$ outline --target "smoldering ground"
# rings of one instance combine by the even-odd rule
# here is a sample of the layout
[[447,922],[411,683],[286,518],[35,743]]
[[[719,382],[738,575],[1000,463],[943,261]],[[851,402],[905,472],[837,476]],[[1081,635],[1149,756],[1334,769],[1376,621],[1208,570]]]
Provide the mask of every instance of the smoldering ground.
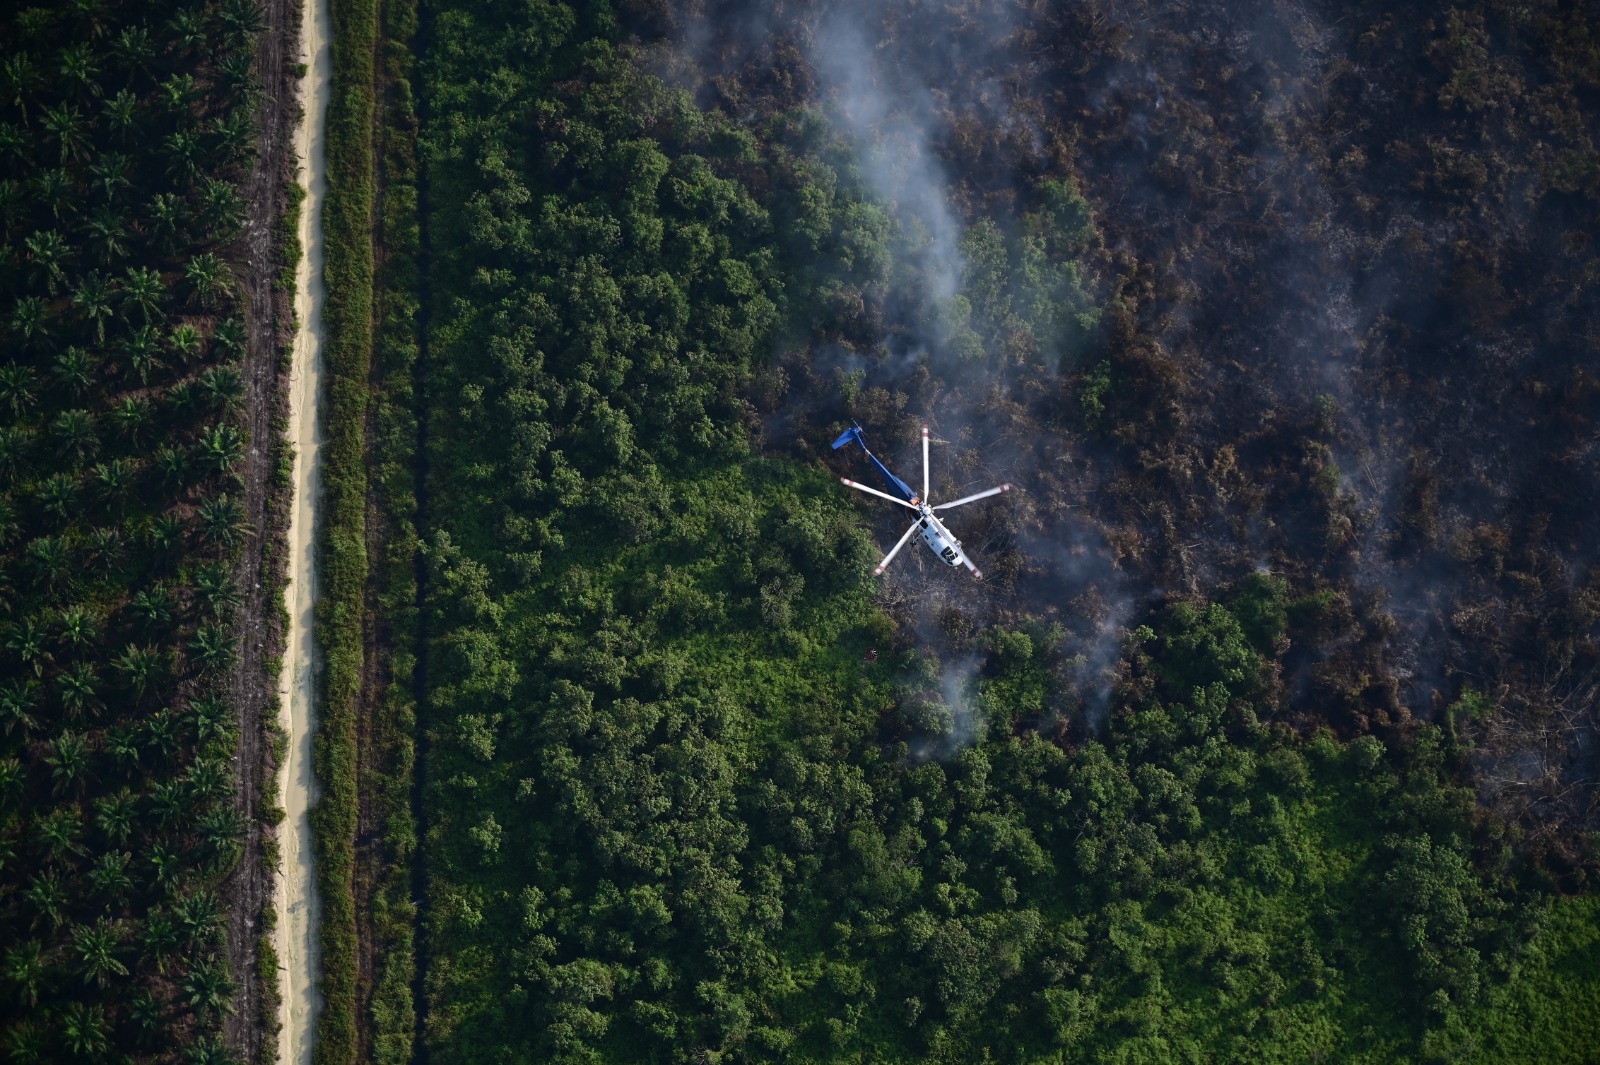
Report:
[[[1003,4],[711,4],[672,11],[666,48],[705,103],[756,125],[785,107],[826,110],[858,162],[856,179],[891,210],[912,251],[880,291],[863,293],[871,325],[824,348],[776,353],[788,381],[763,408],[773,446],[826,460],[810,441],[850,413],[867,416],[880,448],[931,418],[957,466],[978,449],[993,472],[1028,489],[960,529],[993,548],[996,584],[966,601],[987,619],[1099,597],[1108,616],[1146,612],[1154,589],[1213,597],[1264,561],[1298,591],[1334,593],[1332,612],[1297,633],[1285,689],[1294,718],[1346,730],[1408,728],[1412,716],[1436,717],[1466,689],[1532,693],[1530,661],[1552,655],[1580,675],[1597,660],[1600,576],[1592,564],[1600,390],[1591,372],[1600,339],[1595,260],[1596,182],[1560,165],[1582,154],[1593,116],[1539,64],[1561,40],[1540,27],[1558,15],[1485,15],[1377,3]],[[1104,244],[1084,253],[1100,274],[1104,352],[1051,365],[1005,357],[954,359],[937,311],[954,275],[960,295],[968,264],[930,253],[987,218],[1014,234],[1046,176],[1076,179],[1094,205]],[[1070,416],[1100,353],[1112,383],[1100,424]],[[929,595],[946,573],[899,570],[890,594]],[[884,147],[898,143],[917,148],[885,166]]]

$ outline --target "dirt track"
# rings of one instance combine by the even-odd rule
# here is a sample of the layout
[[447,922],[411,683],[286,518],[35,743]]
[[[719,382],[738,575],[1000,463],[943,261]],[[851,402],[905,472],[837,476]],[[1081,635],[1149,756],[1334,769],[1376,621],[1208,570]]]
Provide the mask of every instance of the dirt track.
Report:
[[276,800],[263,784],[272,779],[272,753],[265,742],[272,712],[268,664],[281,649],[283,633],[276,598],[282,580],[283,494],[271,485],[279,438],[273,421],[282,415],[286,397],[279,356],[291,325],[288,295],[273,288],[282,263],[278,237],[292,165],[290,133],[298,110],[288,64],[299,43],[296,0],[263,0],[266,26],[257,43],[256,73],[263,90],[256,116],[258,134],[257,157],[243,189],[247,204],[244,236],[232,257],[250,337],[242,370],[247,388],[245,421],[251,444],[241,468],[246,513],[251,532],[235,571],[243,599],[236,632],[240,654],[229,684],[240,727],[235,806],[247,828],[239,863],[224,885],[228,907],[228,957],[237,990],[223,1029],[227,1040],[249,1062],[261,1061],[267,1019],[255,954],[274,875],[263,863],[262,807]]
[[298,233],[303,255],[296,272],[296,317],[298,328],[293,347],[289,430],[295,453],[288,561],[291,571],[288,597],[290,626],[279,687],[288,746],[280,777],[286,815],[280,834],[281,875],[276,892],[280,1030],[277,1060],[288,1065],[307,1065],[311,1061],[315,1021],[320,1004],[316,992],[318,904],[314,892],[313,852],[308,813],[317,792],[311,763],[316,679],[313,627],[317,594],[315,505],[320,492],[322,434],[320,420],[324,243],[320,216],[326,191],[325,126],[332,67],[327,0],[309,0],[304,10],[302,60],[308,64],[300,95],[305,114],[295,136],[295,153],[308,190],[299,219]]

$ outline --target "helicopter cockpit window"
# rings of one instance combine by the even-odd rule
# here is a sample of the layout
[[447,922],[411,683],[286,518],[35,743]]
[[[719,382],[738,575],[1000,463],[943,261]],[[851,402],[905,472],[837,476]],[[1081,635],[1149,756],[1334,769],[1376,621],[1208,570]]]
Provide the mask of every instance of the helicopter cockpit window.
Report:
[[942,553],[942,557],[948,562],[953,562],[957,559],[953,548],[946,547]]

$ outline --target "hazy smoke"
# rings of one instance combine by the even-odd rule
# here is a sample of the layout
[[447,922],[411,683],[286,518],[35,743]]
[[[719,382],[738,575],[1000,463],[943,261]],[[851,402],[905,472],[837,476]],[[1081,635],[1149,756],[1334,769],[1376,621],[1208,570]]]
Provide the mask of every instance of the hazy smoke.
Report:
[[962,226],[950,208],[947,178],[933,151],[937,119],[932,86],[915,76],[923,72],[896,53],[892,64],[881,64],[883,8],[875,4],[845,4],[824,15],[806,51],[828,111],[837,128],[848,136],[858,156],[862,176],[871,195],[892,210],[916,270],[926,288],[926,295],[933,306],[957,294],[962,271],[960,248]]

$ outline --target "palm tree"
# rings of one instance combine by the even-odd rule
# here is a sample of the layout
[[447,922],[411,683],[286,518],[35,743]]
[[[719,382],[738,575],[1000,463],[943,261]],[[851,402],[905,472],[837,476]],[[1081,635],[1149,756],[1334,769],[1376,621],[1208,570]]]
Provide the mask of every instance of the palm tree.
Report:
[[97,98],[100,94],[100,87],[98,83],[99,69],[95,59],[93,46],[88,41],[81,41],[62,49],[58,71],[66,81],[74,86],[76,92],[82,97]]
[[0,401],[7,404],[13,417],[20,417],[38,401],[34,390],[34,375],[31,367],[18,363],[8,363],[0,368]]
[[12,331],[19,337],[30,345],[48,340],[50,335],[49,312],[47,304],[43,298],[35,296],[19,298],[14,305],[11,322]]
[[163,708],[149,717],[142,726],[144,746],[154,752],[166,761],[170,761],[180,746],[176,725],[169,709]]
[[34,692],[37,686],[32,679],[13,679],[0,686],[0,720],[8,737],[18,730],[24,740],[38,725],[37,719],[32,715],[36,705]]
[[5,178],[0,180],[0,234],[5,236],[9,246],[12,228],[32,206],[25,192],[23,184],[15,179]]
[[97,342],[104,343],[105,320],[112,315],[113,309],[111,304],[112,290],[111,285],[96,271],[91,271],[82,281],[72,299],[80,312],[95,325]]
[[0,159],[5,159],[17,174],[25,174],[31,169],[32,164],[30,139],[23,128],[9,123],[0,123]]
[[210,854],[217,865],[225,867],[231,864],[230,860],[239,850],[238,842],[245,831],[245,822],[231,805],[222,805],[214,808],[204,815],[197,826],[206,852]]
[[199,402],[201,389],[197,381],[183,380],[170,387],[165,398],[172,410],[176,420],[186,424],[190,422]]
[[41,536],[30,542],[27,551],[28,559],[40,582],[50,591],[59,591],[69,589],[74,586],[70,552],[67,542],[62,536]]
[[169,21],[168,28],[180,52],[186,52],[197,48],[204,43],[206,35],[204,16],[200,9],[188,8],[181,11]]
[[46,129],[58,142],[60,150],[60,161],[64,166],[70,160],[83,158],[86,148],[86,126],[82,113],[73,105],[64,103],[56,108],[46,108],[43,113],[42,123]]
[[190,646],[191,651],[199,661],[203,669],[210,671],[222,671],[233,663],[236,652],[236,640],[222,626],[207,622],[199,627]]
[[98,527],[91,531],[89,539],[89,555],[98,562],[103,575],[108,576],[123,555],[122,535],[116,528]]
[[217,937],[221,927],[221,908],[217,897],[212,891],[200,890],[176,900],[173,907],[174,915],[184,932],[186,944],[192,948],[197,944],[213,942]]
[[206,392],[215,406],[225,409],[242,408],[244,395],[244,386],[238,370],[232,366],[219,366],[208,369],[200,378],[200,385]]
[[99,441],[94,429],[94,417],[89,411],[81,409],[72,409],[61,412],[52,424],[52,431],[64,453],[71,456],[77,462],[81,462],[96,453],[99,447]]
[[151,41],[148,30],[141,24],[123,30],[109,47],[109,52],[114,60],[131,74],[136,74],[144,69],[155,56],[155,47]]
[[97,41],[106,33],[105,19],[105,7],[104,0],[73,0],[68,6],[77,17],[79,36],[87,40]]
[[233,987],[225,969],[214,957],[196,964],[182,985],[187,1004],[195,1010],[197,1017],[203,1024],[213,1016],[232,1011]]
[[16,37],[25,41],[40,42],[51,23],[51,13],[44,8],[24,9],[15,16]]
[[146,856],[152,868],[154,883],[161,888],[174,883],[185,868],[185,861],[175,852],[158,842],[150,846]]
[[187,364],[193,361],[203,346],[204,338],[199,329],[188,322],[180,324],[173,329],[169,338],[169,345],[182,363]]
[[85,246],[98,252],[101,263],[109,266],[127,256],[127,227],[123,215],[111,205],[105,204],[94,209],[85,225]]
[[28,901],[34,912],[33,926],[37,927],[43,921],[47,921],[52,929],[58,929],[64,921],[68,896],[60,875],[56,871],[47,869],[35,874],[30,880],[28,888],[23,892],[23,897]]
[[145,539],[150,548],[159,553],[167,553],[178,547],[183,542],[183,527],[177,518],[168,512],[151,520],[144,528]]
[[195,575],[195,588],[197,596],[205,602],[214,617],[221,620],[242,602],[239,591],[230,576],[226,567],[219,563],[207,563],[198,568]]
[[69,730],[58,736],[50,746],[50,752],[43,759],[51,768],[54,794],[59,795],[80,790],[88,777],[88,747],[85,739]]
[[111,416],[122,436],[131,443],[138,445],[155,420],[152,405],[147,398],[136,396],[126,396],[112,408]]
[[231,356],[237,357],[243,354],[247,344],[248,334],[241,320],[237,318],[229,318],[219,323],[213,334],[213,341],[218,350]]
[[134,885],[128,869],[132,859],[128,852],[108,852],[102,854],[92,862],[88,875],[94,889],[110,906],[123,900],[132,890]]
[[132,777],[138,773],[143,750],[138,741],[138,732],[134,726],[121,726],[108,729],[105,739],[105,749],[125,776]]
[[98,681],[96,669],[93,663],[81,660],[58,675],[57,682],[60,687],[60,699],[63,707],[73,719],[80,719],[88,715],[90,710],[98,705],[96,688]]
[[124,674],[137,700],[142,699],[149,686],[159,679],[164,670],[164,657],[159,650],[152,646],[140,647],[134,644],[129,644],[123,654],[114,661],[114,667]]
[[[19,479],[28,467],[27,455],[30,449],[31,433],[23,427],[11,425],[0,426],[0,475],[13,479]],[[3,381],[7,367],[0,367],[0,381]],[[0,393],[5,389],[0,383]]]
[[167,174],[186,188],[203,172],[205,157],[204,145],[198,131],[183,129],[170,134],[165,140],[163,149],[168,159]]
[[13,503],[7,498],[0,496],[0,548],[8,547],[15,543],[21,534],[21,523]]
[[54,659],[47,648],[47,641],[43,630],[30,616],[13,625],[7,635],[7,648],[26,666],[30,667],[36,677],[42,677],[45,665]]
[[21,794],[26,781],[26,773],[20,761],[14,757],[0,758],[0,808],[11,808]]
[[177,947],[178,939],[176,923],[172,915],[160,909],[153,909],[147,916],[140,931],[140,943],[145,957],[156,966],[158,972],[165,974],[166,963]]
[[138,308],[142,311],[144,324],[151,324],[153,314],[161,309],[166,297],[166,290],[158,272],[150,267],[129,268],[122,289],[122,298],[125,306]]
[[107,125],[113,134],[121,140],[127,139],[138,127],[138,97],[125,87],[114,96],[105,101],[104,108]]
[[126,787],[117,792],[103,796],[96,803],[95,825],[116,845],[125,845],[133,834],[137,813],[137,799]]
[[174,605],[169,591],[163,583],[157,583],[150,588],[135,594],[130,602],[130,608],[147,633],[158,633],[166,629],[172,621]]
[[195,300],[200,306],[207,308],[214,307],[230,290],[229,273],[225,265],[213,254],[208,252],[197,256],[188,263],[185,270],[188,279],[194,290]]
[[161,349],[158,334],[153,326],[143,325],[133,330],[121,343],[122,352],[129,368],[139,379],[141,384],[148,385],[150,376],[157,364]]
[[164,1023],[161,1004],[148,989],[141,989],[133,994],[129,1001],[129,1015],[135,1029],[137,1041],[147,1045],[157,1033],[161,1031]]
[[102,917],[91,926],[79,926],[73,930],[73,947],[79,972],[86,982],[93,982],[104,988],[109,977],[127,975],[127,968],[116,955],[122,939],[121,927],[107,918]]
[[108,204],[115,204],[122,192],[133,186],[127,174],[134,164],[132,158],[124,154],[112,152],[106,152],[101,154],[97,163],[89,169],[101,193]]
[[50,208],[55,221],[60,222],[79,213],[79,199],[76,185],[68,171],[64,167],[41,170],[34,183],[38,199]]
[[185,819],[190,812],[187,799],[181,786],[175,781],[164,781],[152,787],[149,792],[150,807],[160,828],[167,828]]
[[190,708],[196,733],[197,743],[202,746],[213,737],[225,734],[229,729],[232,716],[228,703],[220,694],[209,693],[194,700]]
[[59,521],[65,523],[73,516],[76,506],[78,490],[75,478],[69,475],[58,473],[50,477],[41,488],[40,497],[44,510]]
[[[207,758],[197,758],[188,768],[186,773],[187,783],[192,801],[199,802],[219,797],[229,790],[231,783],[228,772],[218,760]],[[231,808],[221,808],[231,813]]]
[[27,940],[6,951],[3,970],[6,980],[11,986],[16,997],[27,1009],[37,1007],[39,987],[47,968],[41,943],[37,940]]
[[74,804],[55,809],[35,820],[35,831],[49,858],[60,861],[70,855],[82,854],[85,850],[78,842],[82,827],[80,812]]
[[214,425],[202,433],[196,447],[197,457],[202,465],[209,467],[219,474],[227,474],[243,455],[244,443],[241,433],[234,425],[225,422]]
[[185,1051],[184,1061],[185,1065],[241,1065],[242,1060],[237,1052],[226,1044],[222,1036],[214,1035],[200,1040]]
[[[203,198],[202,216],[214,239],[224,241],[236,234],[243,220],[243,202],[233,185],[226,181],[207,178]],[[219,138],[223,141],[222,148],[231,156],[239,150],[238,140],[243,137],[243,143],[248,144],[255,131],[250,126],[226,122],[218,125]]]
[[8,1030],[5,1042],[6,1052],[13,1065],[37,1065],[52,1059],[54,1042],[48,1028],[40,1022],[26,1019],[18,1022]]
[[81,649],[95,640],[97,628],[93,614],[83,606],[74,606],[62,610],[58,617],[58,624],[63,642],[76,649]]
[[260,5],[256,0],[228,0],[223,9],[221,19],[230,42],[234,48],[247,51],[250,40],[262,31],[264,27]]
[[72,1002],[67,1007],[62,1022],[65,1044],[76,1056],[96,1058],[106,1053],[109,1047],[110,1027],[101,1007],[88,1005],[81,1002]]
[[185,451],[164,444],[158,449],[155,459],[155,466],[161,477],[163,484],[170,489],[180,489],[187,483],[188,459]]
[[[256,88],[253,65],[254,55],[248,51],[239,51],[228,54],[218,65],[218,72],[222,80],[225,96],[232,101],[249,101],[253,95]],[[237,106],[231,115],[248,114],[249,108],[245,106]]]
[[133,468],[127,460],[119,458],[96,466],[90,476],[96,494],[104,504],[119,509],[124,507],[133,486]]
[[156,247],[167,252],[173,251],[184,242],[187,232],[187,211],[182,198],[172,193],[160,193],[153,198],[149,211],[149,228]]
[[52,295],[57,294],[59,286],[65,282],[64,263],[69,253],[67,246],[59,232],[53,229],[36,232],[24,242],[36,267],[43,275],[48,293]]
[[51,372],[56,382],[74,399],[81,400],[95,384],[94,373],[95,361],[83,347],[69,346],[58,355],[54,361]]
[[18,110],[22,116],[24,125],[28,124],[28,108],[41,81],[32,59],[23,52],[19,51],[0,61],[0,91]]
[[224,496],[203,500],[195,510],[202,536],[209,542],[230,547],[235,546],[241,537],[249,531],[243,507],[239,502]]

